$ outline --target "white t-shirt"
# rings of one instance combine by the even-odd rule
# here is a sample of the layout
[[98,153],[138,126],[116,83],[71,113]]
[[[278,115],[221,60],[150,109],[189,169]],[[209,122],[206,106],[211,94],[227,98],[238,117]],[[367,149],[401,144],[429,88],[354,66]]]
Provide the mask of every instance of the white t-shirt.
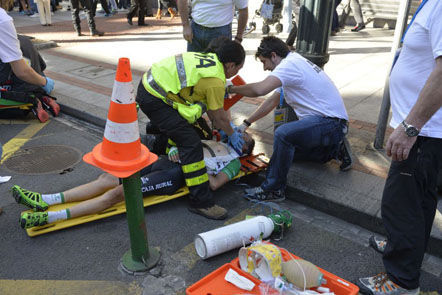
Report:
[[20,49],[20,44],[17,38],[17,34],[14,26],[12,18],[8,15],[4,9],[0,8],[0,59],[3,63],[7,63],[22,59],[22,53]]
[[248,0],[192,0],[192,13],[191,13],[193,21],[202,26],[213,28],[214,27],[219,27],[227,25],[232,23],[234,14],[234,8],[241,9],[248,7]]
[[278,78],[281,82],[287,104],[291,106],[295,111],[299,119],[312,115],[338,118],[348,120],[348,116],[341,96],[335,85],[323,70],[297,53],[293,52],[288,54],[272,72],[270,75]]
[[[429,0],[417,15],[414,21],[405,36],[404,43],[398,60],[396,63],[390,76],[390,95],[392,107],[392,119],[390,124],[394,129],[405,119],[416,102],[429,76],[435,67],[435,58],[442,56],[442,1],[438,0]],[[442,109],[439,109],[421,130],[420,135],[431,137],[442,138]]]

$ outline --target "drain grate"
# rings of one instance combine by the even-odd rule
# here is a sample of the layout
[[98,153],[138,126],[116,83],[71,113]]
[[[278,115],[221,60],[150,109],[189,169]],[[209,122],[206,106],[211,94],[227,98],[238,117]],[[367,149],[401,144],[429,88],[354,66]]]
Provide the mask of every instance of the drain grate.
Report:
[[31,175],[35,175],[55,173],[59,173],[76,164],[80,161],[81,152],[69,146],[52,145],[50,146],[39,146],[23,148],[14,153],[14,155],[4,162],[4,167],[10,171],[18,174]]

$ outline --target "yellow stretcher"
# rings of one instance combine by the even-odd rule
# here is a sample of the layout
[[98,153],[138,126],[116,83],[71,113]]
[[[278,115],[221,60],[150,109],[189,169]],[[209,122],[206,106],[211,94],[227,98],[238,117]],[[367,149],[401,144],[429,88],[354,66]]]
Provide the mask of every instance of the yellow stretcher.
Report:
[[[28,236],[32,237],[85,223],[119,214],[125,213],[126,211],[125,202],[124,201],[98,213],[65,220],[61,220],[53,223],[26,229]],[[258,172],[266,168],[270,160],[262,154],[247,156],[240,158],[241,164],[241,170],[239,174],[232,179],[236,179],[246,175]],[[144,207],[153,205],[164,202],[187,195],[189,191],[187,187],[183,187],[172,195],[156,195],[143,198],[143,203]],[[71,202],[73,203],[58,204],[49,207],[48,211],[57,211],[69,208],[79,203],[80,202]],[[33,212],[32,209],[21,213],[29,212]]]

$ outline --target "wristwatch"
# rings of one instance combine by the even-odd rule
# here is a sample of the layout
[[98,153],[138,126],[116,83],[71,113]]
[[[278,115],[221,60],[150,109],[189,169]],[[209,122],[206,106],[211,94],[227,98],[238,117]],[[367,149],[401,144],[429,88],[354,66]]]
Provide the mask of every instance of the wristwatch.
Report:
[[401,123],[407,136],[410,137],[414,137],[418,135],[420,131],[420,130],[415,127],[414,126],[409,124],[404,121],[401,122],[403,123]]

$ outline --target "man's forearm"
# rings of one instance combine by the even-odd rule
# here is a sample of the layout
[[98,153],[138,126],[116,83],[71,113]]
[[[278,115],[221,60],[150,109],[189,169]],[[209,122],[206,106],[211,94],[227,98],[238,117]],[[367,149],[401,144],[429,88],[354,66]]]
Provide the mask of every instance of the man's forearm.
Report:
[[188,5],[188,1],[186,0],[178,0],[177,3],[178,8],[180,16],[182,21],[182,25],[185,26],[189,26],[189,22]]
[[242,41],[243,37],[243,34],[247,25],[248,17],[248,7],[239,10],[238,19],[238,23],[237,32],[236,36],[239,41]]
[[11,67],[12,70],[17,77],[22,80],[33,85],[44,86],[46,85],[46,78],[40,75],[36,72],[24,62],[23,58],[22,60],[15,61],[10,63]]
[[436,67],[430,75],[422,90],[416,103],[405,120],[407,123],[412,125],[419,129],[421,129],[425,124],[442,106],[442,57],[439,57],[436,61]]
[[265,116],[269,113],[278,105],[279,101],[279,93],[276,92],[273,94],[267,99],[252,113],[247,120],[249,123],[253,123],[258,120]]

